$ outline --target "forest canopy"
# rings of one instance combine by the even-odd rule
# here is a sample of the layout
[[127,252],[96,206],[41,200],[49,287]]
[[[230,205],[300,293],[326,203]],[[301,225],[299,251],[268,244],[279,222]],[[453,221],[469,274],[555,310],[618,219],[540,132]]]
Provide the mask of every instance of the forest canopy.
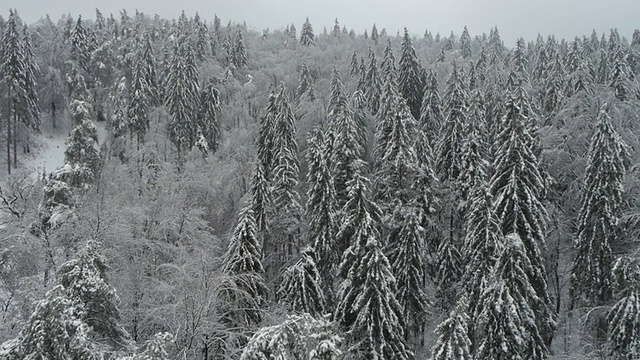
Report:
[[256,31],[246,25],[196,13],[166,19],[137,12],[104,15],[97,9],[93,19],[70,15],[26,24],[15,9],[0,17],[0,260],[0,359],[480,359],[640,359],[640,184],[638,180],[640,114],[640,30],[620,35],[616,29],[567,39],[540,36],[505,45],[497,28],[480,35],[465,27],[447,36],[416,28],[390,35],[384,28],[352,29],[346,24],[313,24],[312,14],[281,29]]

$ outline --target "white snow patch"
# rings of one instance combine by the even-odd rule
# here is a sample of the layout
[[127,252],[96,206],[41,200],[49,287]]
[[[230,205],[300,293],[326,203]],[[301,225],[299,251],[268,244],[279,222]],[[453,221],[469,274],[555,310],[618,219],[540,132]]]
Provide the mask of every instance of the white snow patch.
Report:
[[56,136],[48,135],[41,138],[41,145],[37,150],[37,152],[33,158],[25,159],[24,163],[24,167],[28,169],[33,169],[33,174],[35,178],[42,176],[43,172],[47,174],[64,165],[64,153],[66,149],[65,142],[68,136],[61,134]]

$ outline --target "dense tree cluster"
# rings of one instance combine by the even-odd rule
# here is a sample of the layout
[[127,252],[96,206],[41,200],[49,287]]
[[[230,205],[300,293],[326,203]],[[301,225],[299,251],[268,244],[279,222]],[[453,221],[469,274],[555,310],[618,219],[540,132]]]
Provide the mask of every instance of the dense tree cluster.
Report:
[[[0,141],[7,166],[0,185],[0,342],[1,359],[298,359],[546,359],[552,357],[636,359],[640,353],[640,270],[637,237],[640,232],[637,137],[640,108],[640,30],[627,39],[616,30],[567,40],[541,36],[504,45],[497,27],[476,36],[465,26],[460,34],[415,36],[407,29],[392,36],[374,24],[362,34],[337,20],[315,33],[310,20],[257,33],[247,24],[181,13],[175,20],[124,11],[106,16],[96,9],[95,20],[65,14],[58,22],[46,17],[31,26],[23,23],[14,9],[0,19]],[[58,169],[24,169],[32,157],[54,156],[57,150],[45,146],[63,141]]]

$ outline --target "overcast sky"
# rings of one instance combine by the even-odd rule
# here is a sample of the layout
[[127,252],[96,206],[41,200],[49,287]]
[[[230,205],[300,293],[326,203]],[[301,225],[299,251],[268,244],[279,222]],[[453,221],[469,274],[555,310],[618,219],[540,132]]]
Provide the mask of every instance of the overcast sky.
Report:
[[148,15],[157,14],[165,18],[177,18],[182,9],[190,16],[197,11],[201,17],[210,20],[217,14],[225,24],[230,20],[237,22],[246,21],[249,26],[259,30],[266,28],[279,29],[293,22],[299,31],[307,15],[318,34],[326,26],[330,31],[336,17],[340,24],[361,33],[376,23],[379,31],[385,27],[390,35],[406,26],[412,34],[422,35],[426,29],[446,35],[453,30],[458,36],[466,24],[472,35],[487,33],[492,26],[497,26],[506,45],[511,46],[520,35],[528,40],[536,38],[538,32],[571,39],[577,35],[589,35],[594,27],[599,33],[617,27],[621,35],[630,39],[634,28],[640,28],[640,0],[411,0],[181,0],[26,0],[14,1],[0,0],[4,17],[8,16],[8,6],[16,7],[22,19],[32,24],[47,13],[56,21],[63,13],[70,13],[75,17],[79,14],[90,18],[94,18],[96,6],[107,16],[110,12],[117,16],[120,9],[126,9],[132,15],[136,9]]

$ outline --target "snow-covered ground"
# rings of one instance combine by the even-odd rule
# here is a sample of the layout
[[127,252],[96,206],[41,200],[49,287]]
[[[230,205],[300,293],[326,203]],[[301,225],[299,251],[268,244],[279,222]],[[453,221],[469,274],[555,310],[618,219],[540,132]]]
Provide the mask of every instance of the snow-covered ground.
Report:
[[40,176],[44,173],[48,174],[54,170],[60,167],[64,164],[64,153],[66,148],[65,141],[68,136],[61,134],[55,135],[46,135],[40,139],[40,146],[36,150],[35,156],[25,160],[23,164],[24,168],[28,169],[32,169],[35,176]]
[[[69,135],[61,132],[56,134],[49,134],[45,135],[38,140],[40,144],[29,157],[24,159],[22,163],[22,168],[33,170],[34,177],[41,177],[43,173],[47,174],[64,165],[64,154],[66,147],[65,142]],[[108,135],[105,122],[94,122],[98,135],[98,146],[105,142]]]

